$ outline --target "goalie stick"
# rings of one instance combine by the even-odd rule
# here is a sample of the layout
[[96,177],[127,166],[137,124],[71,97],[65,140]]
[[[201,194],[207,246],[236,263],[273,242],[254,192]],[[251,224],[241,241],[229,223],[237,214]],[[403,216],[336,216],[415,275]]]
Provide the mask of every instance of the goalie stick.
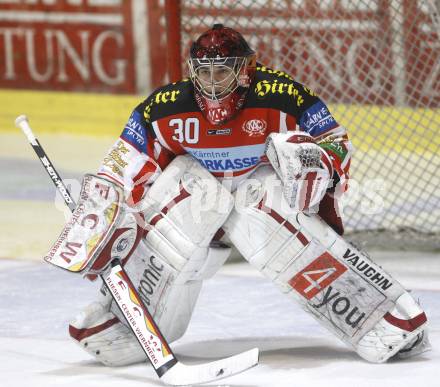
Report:
[[[110,267],[100,276],[125,318],[129,326],[160,379],[167,385],[180,385],[201,384],[221,379],[241,372],[258,364],[259,350],[255,348],[233,356],[208,363],[193,365],[186,365],[178,361],[159,329],[153,318],[141,300],[135,287],[122,267],[120,261],[116,259],[111,262]],[[22,130],[49,175],[69,208],[73,212],[76,205],[68,190],[39,142],[33,133],[26,116],[22,115],[15,119],[15,125]]]

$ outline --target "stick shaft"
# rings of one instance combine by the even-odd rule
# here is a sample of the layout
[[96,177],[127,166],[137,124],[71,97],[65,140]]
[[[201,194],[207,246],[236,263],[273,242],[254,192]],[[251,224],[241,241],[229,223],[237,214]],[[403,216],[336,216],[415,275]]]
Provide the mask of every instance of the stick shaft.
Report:
[[38,140],[33,133],[28,120],[25,115],[20,115],[15,121],[15,125],[22,130],[46,171],[64,200],[69,209],[73,212],[76,206],[76,204],[72,197],[70,193],[64,184],[62,179],[58,173]]
[[[139,307],[138,311],[143,317],[141,322],[136,330],[136,323],[133,327],[129,311],[127,316],[126,304],[121,305],[121,296],[117,293],[116,286],[109,286],[109,280],[111,284],[113,272],[108,271],[100,276],[105,285],[118,306],[138,341],[159,377],[163,375],[178,362],[169,346],[169,345],[160,332],[159,328],[148,310],[142,302],[135,287],[122,267],[118,259],[115,259],[112,263],[118,270],[120,276],[119,281],[123,289],[129,288],[131,296],[127,298],[126,303],[132,302],[134,298]],[[16,126],[22,130],[58,190],[63,197],[66,204],[72,212],[75,210],[76,205],[68,190],[63,183],[61,178],[36,137],[33,133],[26,115],[18,116],[15,122]],[[151,337],[151,341],[161,348],[160,354],[154,354],[154,350],[150,348],[150,343],[145,339]]]

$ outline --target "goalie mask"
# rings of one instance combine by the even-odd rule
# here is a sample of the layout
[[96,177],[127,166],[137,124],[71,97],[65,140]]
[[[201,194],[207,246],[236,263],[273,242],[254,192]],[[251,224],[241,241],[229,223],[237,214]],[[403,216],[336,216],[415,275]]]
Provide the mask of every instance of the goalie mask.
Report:
[[254,78],[256,62],[255,52],[251,49],[241,34],[220,24],[215,24],[212,28],[201,35],[192,45],[190,51],[190,58],[188,62],[190,76],[195,89],[195,97],[200,110],[211,124],[218,125],[230,120],[236,115],[243,105],[250,86]]

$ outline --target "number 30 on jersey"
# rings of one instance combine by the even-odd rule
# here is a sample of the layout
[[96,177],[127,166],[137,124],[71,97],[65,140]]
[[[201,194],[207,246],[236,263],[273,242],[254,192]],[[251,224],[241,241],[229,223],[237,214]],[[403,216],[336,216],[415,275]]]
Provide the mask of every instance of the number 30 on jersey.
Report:
[[169,121],[169,126],[174,129],[174,134],[172,137],[172,139],[181,143],[185,142],[188,144],[194,144],[198,143],[199,139],[199,127],[200,127],[198,118],[188,118],[184,119],[178,118],[174,118]]

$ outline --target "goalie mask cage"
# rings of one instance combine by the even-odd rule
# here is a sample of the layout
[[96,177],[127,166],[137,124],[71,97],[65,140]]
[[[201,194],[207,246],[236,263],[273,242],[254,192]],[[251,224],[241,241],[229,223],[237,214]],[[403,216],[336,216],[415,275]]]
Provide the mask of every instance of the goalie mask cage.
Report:
[[[425,248],[440,248],[440,29],[438,12],[440,1],[436,0],[232,0],[226,1],[206,0],[156,1],[150,12],[150,31],[156,31],[150,41],[150,50],[167,56],[168,74],[164,68],[165,57],[152,57],[152,71],[158,84],[188,75],[185,62],[192,41],[215,23],[222,23],[241,32],[256,52],[258,61],[272,68],[284,71],[312,89],[324,100],[339,123],[347,128],[355,148],[348,191],[341,202],[341,208],[347,233],[350,239],[378,247]],[[158,31],[166,31],[166,38],[158,39]],[[157,17],[165,8],[167,17]]]

